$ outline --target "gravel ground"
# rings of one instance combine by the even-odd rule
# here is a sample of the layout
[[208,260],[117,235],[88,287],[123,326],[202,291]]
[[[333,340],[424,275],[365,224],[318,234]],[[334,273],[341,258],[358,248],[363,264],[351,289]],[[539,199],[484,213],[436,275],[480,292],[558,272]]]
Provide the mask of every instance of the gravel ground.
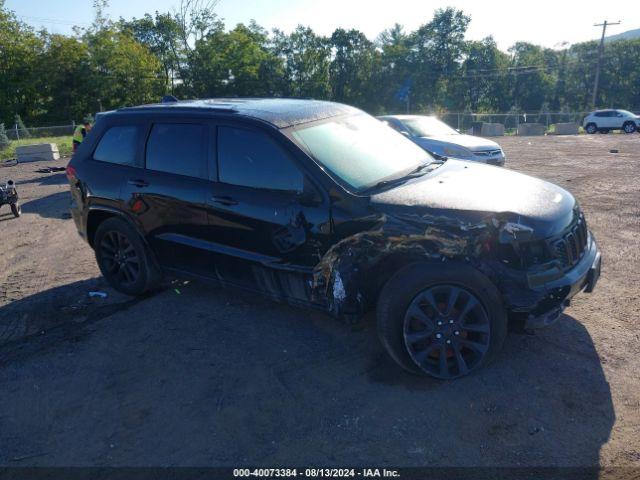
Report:
[[[0,182],[13,177],[23,202],[23,217],[14,220],[6,206],[0,212],[0,236],[4,248],[0,268],[0,466],[207,466],[284,465],[313,466],[368,465],[421,466],[640,466],[640,335],[637,324],[640,307],[640,135],[598,135],[573,137],[526,137],[501,139],[508,167],[558,183],[576,194],[603,251],[603,273],[595,293],[579,295],[556,324],[533,336],[511,334],[496,362],[476,374],[449,383],[406,375],[387,358],[369,321],[350,328],[322,314],[296,309],[243,293],[176,281],[163,291],[147,298],[130,299],[108,289],[99,275],[91,250],[80,240],[67,214],[68,190],[64,173],[37,173],[40,162],[0,168]],[[92,289],[108,292],[106,300],[87,296]]]

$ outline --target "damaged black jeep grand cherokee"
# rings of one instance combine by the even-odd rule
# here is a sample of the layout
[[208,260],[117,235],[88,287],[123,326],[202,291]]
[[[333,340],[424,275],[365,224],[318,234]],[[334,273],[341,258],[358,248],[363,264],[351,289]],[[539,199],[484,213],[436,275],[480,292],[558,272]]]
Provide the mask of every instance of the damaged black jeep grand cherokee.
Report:
[[103,114],[66,169],[72,192],[72,214],[80,234],[93,248],[102,274],[116,290],[136,296],[157,286],[163,273],[192,276],[262,292],[277,300],[318,308],[350,321],[375,308],[380,339],[391,356],[406,370],[445,379],[464,375],[486,363],[500,349],[510,324],[529,329],[549,324],[558,317],[573,295],[583,290],[592,292],[600,272],[600,251],[572,194],[550,183],[496,167],[467,162],[433,158],[409,140],[363,112],[344,105],[315,101],[272,99],[235,99],[175,102],[129,108]]

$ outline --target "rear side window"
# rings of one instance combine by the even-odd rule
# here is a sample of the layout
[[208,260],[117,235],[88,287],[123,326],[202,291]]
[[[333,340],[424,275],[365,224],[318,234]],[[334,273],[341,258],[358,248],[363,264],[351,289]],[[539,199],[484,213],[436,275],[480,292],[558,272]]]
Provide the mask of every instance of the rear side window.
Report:
[[303,190],[303,175],[292,162],[287,153],[267,135],[258,131],[228,127],[218,127],[218,158],[219,178],[220,182],[255,188],[299,192]]
[[134,165],[139,131],[138,126],[115,126],[108,129],[102,137],[98,144],[93,156],[94,160],[124,165]]
[[197,124],[154,124],[147,143],[146,158],[146,169],[194,177],[206,178],[205,126]]

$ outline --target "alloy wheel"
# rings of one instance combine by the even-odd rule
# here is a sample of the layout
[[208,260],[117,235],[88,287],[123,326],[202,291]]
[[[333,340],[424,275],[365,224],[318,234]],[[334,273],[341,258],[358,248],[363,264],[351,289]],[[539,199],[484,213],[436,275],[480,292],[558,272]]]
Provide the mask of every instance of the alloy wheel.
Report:
[[482,363],[489,350],[490,334],[490,321],[486,311],[479,299],[471,292],[457,285],[435,285],[421,292],[414,297],[405,314],[403,328],[404,343],[410,356],[419,368],[428,374],[441,379],[455,378],[466,374]]
[[136,283],[140,276],[140,260],[134,247],[127,237],[120,232],[112,230],[105,234],[100,243],[100,252],[103,263],[107,273],[116,281],[125,287]]

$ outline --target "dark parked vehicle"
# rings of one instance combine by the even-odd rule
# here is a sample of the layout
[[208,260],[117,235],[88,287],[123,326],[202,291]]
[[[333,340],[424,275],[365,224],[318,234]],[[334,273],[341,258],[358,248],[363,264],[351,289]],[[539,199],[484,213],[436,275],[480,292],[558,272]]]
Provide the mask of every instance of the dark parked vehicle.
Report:
[[380,339],[391,356],[406,370],[445,379],[461,376],[485,364],[500,349],[509,327],[536,328],[554,321],[575,293],[593,290],[599,274],[600,252],[573,195],[555,185],[508,170],[457,160],[439,161],[400,134],[355,108],[328,102],[273,99],[238,99],[176,102],[122,109],[102,116],[76,152],[67,169],[72,195],[72,214],[81,236],[93,247],[101,272],[115,289],[134,296],[157,287],[163,273],[192,276],[264,293],[278,300],[324,310],[350,321],[375,308]]

